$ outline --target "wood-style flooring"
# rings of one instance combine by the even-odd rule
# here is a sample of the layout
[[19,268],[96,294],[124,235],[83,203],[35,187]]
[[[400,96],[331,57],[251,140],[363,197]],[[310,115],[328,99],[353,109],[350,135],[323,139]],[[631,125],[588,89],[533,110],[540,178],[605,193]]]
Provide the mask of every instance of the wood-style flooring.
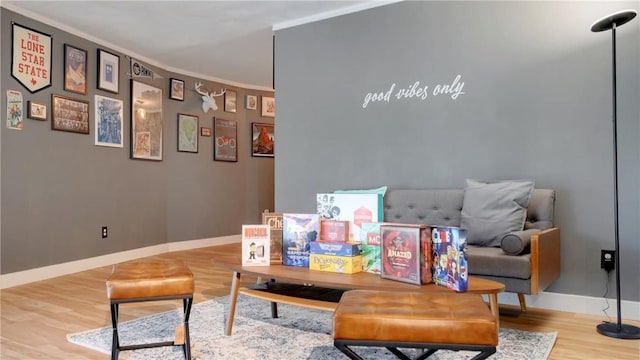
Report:
[[[1,290],[1,326],[0,359],[5,360],[45,359],[49,360],[58,359],[70,360],[77,359],[108,359],[108,356],[67,342],[66,334],[111,325],[108,301],[106,297],[105,282],[111,271],[111,265],[43,281]],[[604,318],[573,313],[536,309],[530,309],[523,313],[511,306],[501,306],[501,326],[523,330],[544,332],[557,331],[558,337],[549,359],[619,359],[640,360],[640,340],[623,340],[608,338],[597,333],[595,328]],[[186,259],[194,275],[196,285],[194,299],[196,303],[228,295],[232,276],[229,271],[213,267],[210,254],[229,252],[231,246],[222,245],[212,247],[168,253],[151,257],[161,259]],[[134,303],[120,306],[120,317],[121,321],[181,307],[179,301]],[[249,276],[242,276],[243,284],[255,283],[256,279]],[[640,326],[638,322],[624,321],[630,324]]]

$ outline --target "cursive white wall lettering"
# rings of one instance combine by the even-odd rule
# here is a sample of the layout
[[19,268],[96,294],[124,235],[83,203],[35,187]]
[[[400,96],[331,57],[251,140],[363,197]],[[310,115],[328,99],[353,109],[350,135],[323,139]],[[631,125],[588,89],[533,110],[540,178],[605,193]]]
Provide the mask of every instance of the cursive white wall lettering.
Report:
[[[366,108],[370,103],[379,102],[384,102],[389,103],[392,99],[392,95],[396,100],[415,98],[421,100],[426,100],[429,96],[429,85],[421,85],[420,81],[416,81],[405,88],[400,88],[396,91],[396,83],[391,84],[391,85],[387,91],[373,92],[369,92],[365,95],[362,108]],[[455,100],[461,95],[465,94],[463,90],[465,82],[461,81],[462,76],[458,74],[450,84],[438,84],[433,87],[432,96],[446,95],[450,95],[451,99]]]

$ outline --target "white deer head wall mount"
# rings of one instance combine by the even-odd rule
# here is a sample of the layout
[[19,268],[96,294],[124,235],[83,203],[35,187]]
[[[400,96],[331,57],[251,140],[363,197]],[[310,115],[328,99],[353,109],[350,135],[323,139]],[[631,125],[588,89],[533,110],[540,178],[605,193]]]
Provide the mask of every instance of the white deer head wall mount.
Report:
[[201,95],[202,101],[203,101],[202,105],[202,109],[204,113],[208,113],[209,109],[216,111],[218,108],[214,97],[223,95],[227,91],[224,89],[219,93],[202,91],[201,88],[203,84],[200,82],[196,82],[195,87],[196,92]]

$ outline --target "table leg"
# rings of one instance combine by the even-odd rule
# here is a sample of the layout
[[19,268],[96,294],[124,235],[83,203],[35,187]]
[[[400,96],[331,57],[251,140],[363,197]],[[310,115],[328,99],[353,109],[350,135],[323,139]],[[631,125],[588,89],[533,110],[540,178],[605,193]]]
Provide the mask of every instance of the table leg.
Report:
[[497,293],[491,293],[493,294],[488,294],[490,302],[490,307],[492,315],[493,315],[496,320],[496,325],[499,332],[500,327],[499,308],[498,301],[498,297]]
[[233,323],[234,321],[236,304],[239,290],[241,273],[239,272],[234,272],[232,279],[229,302],[229,312],[225,332],[226,336],[230,336],[232,332]]

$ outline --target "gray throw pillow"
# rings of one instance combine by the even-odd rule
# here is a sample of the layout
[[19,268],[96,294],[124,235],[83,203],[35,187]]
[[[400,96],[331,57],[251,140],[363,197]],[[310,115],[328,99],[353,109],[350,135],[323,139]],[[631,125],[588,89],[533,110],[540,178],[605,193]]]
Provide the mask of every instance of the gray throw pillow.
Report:
[[531,236],[536,233],[540,231],[539,229],[529,229],[531,230],[526,230],[509,233],[503,236],[500,243],[500,246],[504,253],[508,255],[518,255],[530,252],[530,248]]
[[534,182],[529,180],[486,182],[468,179],[464,195],[460,227],[468,230],[468,244],[483,246],[500,246],[501,240],[504,235],[515,231],[523,230],[526,217],[526,211],[534,186]]

